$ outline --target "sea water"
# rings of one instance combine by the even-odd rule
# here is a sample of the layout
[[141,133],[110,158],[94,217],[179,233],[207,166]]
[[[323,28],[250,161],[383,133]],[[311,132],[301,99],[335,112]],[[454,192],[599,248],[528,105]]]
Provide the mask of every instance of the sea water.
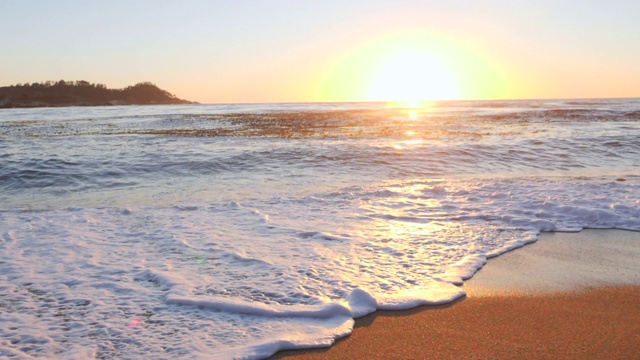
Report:
[[283,349],[327,346],[353,329],[353,319],[379,309],[405,309],[424,304],[442,304],[465,295],[461,285],[490,258],[536,240],[540,231],[579,231],[585,228],[614,228],[640,231],[640,99],[440,102],[420,107],[391,107],[381,103],[146,106],[0,109],[0,358],[263,358]]

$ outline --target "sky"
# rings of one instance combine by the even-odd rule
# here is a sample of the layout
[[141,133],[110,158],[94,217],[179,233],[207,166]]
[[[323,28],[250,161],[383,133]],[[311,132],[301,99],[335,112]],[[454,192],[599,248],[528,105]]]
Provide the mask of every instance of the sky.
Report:
[[481,0],[364,1],[334,0],[312,1],[186,0],[182,1],[150,0],[0,0],[0,86],[55,80],[84,80],[117,88],[149,81],[181,98],[202,103],[245,103],[343,101],[413,101],[443,99],[513,99],[640,97],[640,0],[577,1]]

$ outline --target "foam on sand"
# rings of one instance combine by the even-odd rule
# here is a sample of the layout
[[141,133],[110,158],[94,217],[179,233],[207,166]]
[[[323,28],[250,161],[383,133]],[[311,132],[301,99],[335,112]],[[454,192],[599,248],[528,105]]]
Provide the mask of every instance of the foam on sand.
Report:
[[346,358],[352,359],[437,358],[636,358],[638,353],[637,335],[640,330],[638,322],[640,291],[640,232],[617,230],[588,229],[580,232],[557,232],[540,234],[538,241],[489,260],[487,264],[463,285],[468,297],[450,306],[424,307],[403,311],[379,311],[357,320],[352,334],[328,350],[285,351],[277,354],[274,358],[300,359],[323,359]]

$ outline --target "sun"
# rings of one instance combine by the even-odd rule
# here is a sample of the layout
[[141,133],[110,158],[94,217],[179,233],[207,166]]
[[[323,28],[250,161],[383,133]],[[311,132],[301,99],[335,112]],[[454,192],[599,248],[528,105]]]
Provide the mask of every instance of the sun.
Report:
[[451,72],[443,61],[426,51],[406,51],[388,55],[381,60],[379,66],[373,71],[373,78],[369,90],[368,97],[370,101],[381,101],[400,102],[411,104],[430,100],[459,99],[459,92]]
[[365,39],[354,40],[348,47],[329,56],[323,66],[319,68],[317,81],[313,82],[314,98],[318,101],[365,101],[388,102],[395,106],[419,108],[419,104],[440,100],[487,99],[508,97],[509,91],[501,66],[476,43],[470,43],[454,36],[420,29],[405,29],[387,33],[373,34]]

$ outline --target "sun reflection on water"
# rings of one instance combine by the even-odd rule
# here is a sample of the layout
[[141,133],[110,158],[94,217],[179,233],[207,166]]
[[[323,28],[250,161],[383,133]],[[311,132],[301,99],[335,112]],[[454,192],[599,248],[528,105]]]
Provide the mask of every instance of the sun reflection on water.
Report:
[[388,109],[393,109],[396,111],[398,111],[401,116],[411,120],[415,120],[423,117],[433,110],[436,105],[436,101],[394,101],[385,103]]
[[[370,203],[364,209],[371,221],[357,231],[360,238],[367,239],[365,246],[368,250],[364,253],[371,256],[360,256],[358,260],[359,273],[364,280],[371,276],[377,284],[373,291],[380,294],[389,291],[396,293],[401,292],[413,293],[426,291],[430,289],[439,289],[434,282],[439,283],[435,270],[441,267],[437,260],[441,257],[441,242],[446,242],[450,234],[456,231],[450,224],[425,215],[432,213],[437,218],[441,204],[438,199],[425,197],[421,185],[413,189],[405,186],[401,189],[407,196],[393,199],[392,204],[385,201]],[[378,279],[379,267],[383,268],[389,280]],[[387,190],[395,192],[396,189],[392,187]]]
[[397,150],[402,150],[417,146],[423,143],[425,141],[422,139],[412,139],[410,140],[405,140],[396,142],[393,144],[393,148]]

